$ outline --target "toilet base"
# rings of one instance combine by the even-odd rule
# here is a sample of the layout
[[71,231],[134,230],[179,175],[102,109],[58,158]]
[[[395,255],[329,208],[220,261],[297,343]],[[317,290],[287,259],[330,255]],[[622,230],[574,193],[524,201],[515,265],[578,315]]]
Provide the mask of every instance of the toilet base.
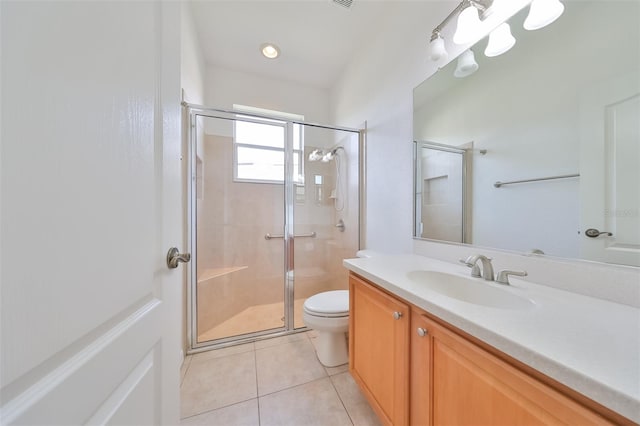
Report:
[[326,367],[333,367],[349,363],[348,351],[346,335],[344,332],[329,332],[316,330],[317,334],[316,353],[319,361]]

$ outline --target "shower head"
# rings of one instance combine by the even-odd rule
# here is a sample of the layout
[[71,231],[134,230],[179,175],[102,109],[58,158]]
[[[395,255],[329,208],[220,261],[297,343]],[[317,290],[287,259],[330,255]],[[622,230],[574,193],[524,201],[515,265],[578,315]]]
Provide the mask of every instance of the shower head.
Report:
[[335,147],[325,154],[323,156],[321,161],[326,162],[328,162],[334,159],[338,154],[338,150],[342,149],[344,152],[344,147],[342,146],[335,146]]
[[319,149],[315,149],[309,154],[308,159],[310,162],[314,162],[319,161],[323,159],[324,154],[323,150]]
[[337,146],[330,149],[330,150],[326,152],[318,147],[309,153],[309,161],[313,162],[316,161],[322,161],[323,163],[327,163],[335,158],[338,153],[339,148],[340,149],[344,150],[344,148],[340,146]]
[[341,146],[338,146],[331,149],[325,153],[324,150],[318,148],[314,150],[309,154],[308,159],[311,162],[321,161],[322,162],[329,162],[335,158],[339,149],[345,149]]
[[336,153],[335,150],[333,150],[328,152],[322,156],[321,161],[326,163],[334,159]]

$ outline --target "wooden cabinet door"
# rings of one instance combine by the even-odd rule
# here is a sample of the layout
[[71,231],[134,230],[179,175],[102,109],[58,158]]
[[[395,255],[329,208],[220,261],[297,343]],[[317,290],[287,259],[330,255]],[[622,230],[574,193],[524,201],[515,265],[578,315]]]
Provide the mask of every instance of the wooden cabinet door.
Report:
[[572,400],[524,373],[477,346],[432,321],[427,320],[427,329],[431,338],[432,373],[431,404],[433,425],[507,425],[511,426],[541,424],[601,425],[610,424],[606,420]]
[[411,316],[410,339],[411,354],[410,365],[410,424],[416,426],[426,426],[431,424],[430,418],[431,406],[431,392],[430,388],[431,384],[431,335],[429,332],[429,324],[427,318],[418,311],[412,310]]
[[409,307],[395,298],[354,276],[350,276],[350,372],[360,386],[383,423],[389,425],[406,425],[408,421],[409,345]]

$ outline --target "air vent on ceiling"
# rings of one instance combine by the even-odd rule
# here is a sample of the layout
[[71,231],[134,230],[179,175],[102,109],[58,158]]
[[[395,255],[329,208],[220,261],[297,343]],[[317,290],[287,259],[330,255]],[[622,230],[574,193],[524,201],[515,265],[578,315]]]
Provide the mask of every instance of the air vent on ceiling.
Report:
[[348,9],[349,8],[352,6],[353,0],[332,0],[333,3],[339,5]]

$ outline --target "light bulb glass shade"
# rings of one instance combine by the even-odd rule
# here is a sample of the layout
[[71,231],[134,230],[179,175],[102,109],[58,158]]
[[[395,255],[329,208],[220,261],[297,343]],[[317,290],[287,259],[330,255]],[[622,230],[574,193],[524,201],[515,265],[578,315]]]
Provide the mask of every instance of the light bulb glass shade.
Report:
[[470,6],[466,8],[459,14],[457,22],[457,27],[453,37],[453,42],[457,44],[466,44],[474,41],[480,32],[481,23],[477,8],[473,6]]
[[529,14],[525,20],[523,25],[526,30],[534,30],[542,28],[550,24],[560,17],[564,11],[564,5],[558,0],[533,0],[530,6]]
[[435,39],[430,42],[430,59],[435,62],[442,60],[446,60],[448,54],[446,50],[444,40],[438,35]]
[[509,24],[503,23],[490,33],[488,43],[484,53],[488,57],[494,57],[503,54],[512,48],[516,44],[516,39],[512,36]]
[[475,60],[474,52],[469,49],[461,54],[458,58],[456,70],[454,72],[454,76],[458,78],[463,78],[468,76],[472,74],[478,70],[479,66]]

